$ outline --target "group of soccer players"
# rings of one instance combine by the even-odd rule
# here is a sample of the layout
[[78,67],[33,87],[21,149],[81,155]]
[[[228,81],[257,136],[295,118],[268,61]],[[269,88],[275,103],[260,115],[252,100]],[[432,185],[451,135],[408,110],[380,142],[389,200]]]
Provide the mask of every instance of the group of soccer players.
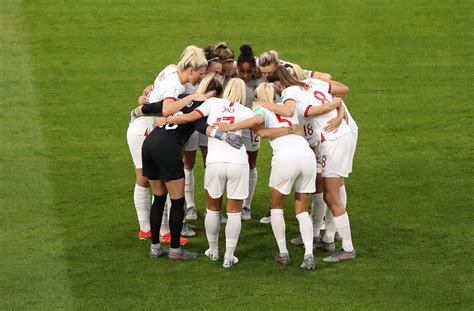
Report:
[[[184,50],[178,63],[166,66],[138,100],[139,106],[132,110],[127,139],[135,167],[136,177],[134,200],[140,226],[139,239],[151,239],[150,256],[154,258],[167,254],[170,259],[177,260],[195,259],[197,254],[180,247],[188,242],[187,237],[195,235],[193,227],[184,221],[198,219],[194,198],[194,167],[196,151],[200,146],[205,164],[204,184],[206,203],[204,222],[209,248],[203,253],[212,260],[219,260],[218,240],[221,222],[225,224],[225,248],[223,267],[230,267],[239,261],[234,254],[241,230],[241,221],[251,219],[251,204],[257,180],[257,158],[261,138],[268,139],[272,148],[271,173],[269,183],[269,213],[259,222],[270,223],[279,249],[274,261],[284,265],[290,262],[285,233],[284,206],[286,197],[295,189],[294,207],[301,235],[291,240],[292,244],[304,246],[305,251],[301,267],[308,270],[315,269],[313,248],[334,253],[323,261],[335,262],[353,259],[356,255],[352,242],[349,218],[345,207],[347,198],[343,181],[352,170],[352,163],[356,146],[358,128],[342,99],[349,91],[348,87],[332,79],[330,74],[303,69],[296,64],[280,60],[276,51],[266,51],[256,58],[251,47],[245,44],[240,47],[240,54],[236,61],[233,51],[223,42],[203,49],[190,45]],[[227,200],[227,217],[220,215],[224,193]],[[342,241],[342,249],[336,252],[335,243],[336,234]],[[153,199],[150,203],[150,186],[153,193]],[[169,250],[161,244],[170,244]],[[319,234],[324,227],[324,235]]]

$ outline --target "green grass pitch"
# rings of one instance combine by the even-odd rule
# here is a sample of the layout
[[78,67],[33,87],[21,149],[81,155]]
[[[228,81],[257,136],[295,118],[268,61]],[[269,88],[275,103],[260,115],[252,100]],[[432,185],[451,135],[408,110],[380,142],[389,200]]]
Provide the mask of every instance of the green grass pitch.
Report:
[[[473,246],[473,55],[473,1],[466,1],[158,1],[25,1],[3,0],[0,12],[1,71],[0,156],[0,309],[139,309],[240,309],[244,310],[373,309],[409,309],[470,310],[474,309]],[[183,48],[190,43],[202,46],[224,40],[237,52],[239,44],[251,43],[257,53],[270,49],[279,50],[281,57],[309,68],[328,72],[352,89],[346,101],[360,128],[354,171],[347,182],[348,206],[357,260],[334,265],[321,262],[325,254],[317,253],[317,270],[311,273],[298,268],[304,250],[288,246],[294,260],[290,266],[280,267],[271,261],[277,249],[270,226],[257,223],[268,207],[267,187],[270,155],[269,143],[263,142],[258,164],[259,181],[253,205],[253,220],[244,223],[237,251],[241,263],[227,270],[203,256],[192,262],[170,262],[166,259],[150,260],[147,242],[138,241],[133,196],[134,172],[125,137],[129,113],[141,91],[165,65],[176,62]],[[207,244],[201,217],[196,223],[198,234],[187,247],[202,254]],[[291,203],[286,204],[287,239],[297,235],[298,229]],[[203,208],[202,163],[198,158],[196,200],[201,215]]]

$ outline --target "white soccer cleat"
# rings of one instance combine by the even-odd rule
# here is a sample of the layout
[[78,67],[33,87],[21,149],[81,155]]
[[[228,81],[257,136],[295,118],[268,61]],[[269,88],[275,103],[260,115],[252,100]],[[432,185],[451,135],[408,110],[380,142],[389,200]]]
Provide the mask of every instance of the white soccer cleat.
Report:
[[267,224],[271,222],[271,214],[270,209],[267,214],[265,215],[267,216],[265,216],[260,219],[260,223],[265,224]]
[[315,270],[316,266],[314,258],[315,257],[311,254],[309,254],[304,256],[304,260],[300,267],[307,270]]
[[328,262],[336,262],[349,260],[357,258],[356,257],[356,253],[355,249],[351,252],[347,252],[343,249],[340,250],[342,251],[337,252],[334,254],[330,256],[323,259],[323,261]]
[[218,250],[215,250],[211,252],[211,250],[209,249],[207,249],[204,254],[210,259],[214,261],[218,261],[219,259],[219,255]]
[[186,212],[185,219],[188,220],[196,220],[198,219],[197,212],[196,208],[193,206],[186,208]]
[[196,235],[196,232],[187,225],[189,224],[183,223],[183,226],[181,231],[181,235],[185,237],[192,237]]
[[251,209],[247,207],[243,207],[241,213],[241,219],[244,220],[250,220],[251,218]]
[[237,257],[234,256],[231,258],[224,257],[223,267],[226,268],[228,268],[232,266],[233,265],[237,264],[239,261]]

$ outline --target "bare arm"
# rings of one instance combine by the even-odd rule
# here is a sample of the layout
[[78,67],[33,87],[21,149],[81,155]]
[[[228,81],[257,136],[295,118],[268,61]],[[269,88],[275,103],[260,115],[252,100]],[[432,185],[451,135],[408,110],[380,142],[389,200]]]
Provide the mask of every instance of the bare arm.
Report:
[[342,97],[346,96],[349,92],[349,87],[339,82],[334,80],[331,80],[327,82],[329,82],[331,87],[330,92],[332,95]]
[[331,74],[327,73],[320,72],[314,71],[313,72],[312,77],[325,81],[330,81],[332,78]]
[[221,130],[224,131],[232,131],[251,128],[261,124],[265,121],[262,115],[257,115],[255,116],[247,119],[236,123],[231,124],[223,122],[221,122],[213,124],[213,126],[215,126]]
[[173,124],[177,125],[181,124],[190,123],[195,121],[203,117],[200,113],[195,110],[189,113],[175,116],[161,117],[156,117],[155,122],[156,126],[162,126],[168,124]]
[[162,111],[163,116],[170,116],[175,113],[179,111],[189,104],[193,101],[204,101],[209,98],[213,96],[214,96],[215,92],[212,91],[205,94],[194,94],[184,97],[184,98],[177,101],[174,101],[170,99],[165,100],[163,104],[163,113]]
[[332,119],[328,121],[326,127],[325,125],[324,129],[326,132],[337,131],[337,130],[344,119],[345,117],[345,110],[344,106],[341,105],[337,110],[338,114],[337,117]]
[[305,116],[310,116],[308,117],[321,115],[329,112],[340,107],[342,102],[341,98],[337,97],[335,97],[333,102],[332,103],[328,103],[317,106],[308,106],[306,113],[305,111]]
[[261,102],[254,102],[253,104],[254,106],[259,105],[273,112],[282,116],[289,117],[293,116],[295,109],[296,103],[293,99],[289,99],[285,101],[283,105],[278,105],[273,103]]
[[252,128],[253,131],[257,133],[257,135],[263,138],[273,139],[276,138],[292,134],[299,135],[302,133],[300,127],[296,124],[295,124],[290,127],[272,128],[265,128],[261,125],[257,127]]

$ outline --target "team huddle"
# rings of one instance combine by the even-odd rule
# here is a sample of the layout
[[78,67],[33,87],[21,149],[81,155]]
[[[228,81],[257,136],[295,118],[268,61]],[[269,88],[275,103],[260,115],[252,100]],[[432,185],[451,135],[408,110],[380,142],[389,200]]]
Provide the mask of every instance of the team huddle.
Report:
[[[311,270],[316,268],[313,249],[334,253],[323,260],[327,262],[336,262],[353,259],[357,256],[352,242],[349,218],[346,209],[347,197],[343,181],[351,172],[357,142],[358,128],[343,100],[350,90],[347,86],[332,79],[331,74],[303,69],[296,64],[280,60],[276,51],[266,51],[256,58],[250,45],[241,45],[238,60],[224,42],[203,49],[189,45],[183,52],[177,65],[169,65],[160,72],[152,85],[147,86],[138,100],[139,106],[132,110],[127,139],[135,167],[136,177],[134,200],[140,226],[139,239],[151,239],[150,256],[154,258],[167,254],[170,260],[192,260],[198,255],[181,247],[189,242],[187,238],[196,234],[192,226],[184,221],[198,219],[194,195],[194,167],[197,148],[201,150],[205,167],[204,183],[206,203],[204,214],[204,224],[209,247],[204,253],[209,259],[216,261],[220,259],[218,244],[220,225],[225,223],[225,250],[222,267],[228,268],[238,262],[235,252],[241,231],[241,222],[252,218],[252,201],[257,181],[257,159],[261,139],[268,139],[272,149],[271,171],[269,180],[270,208],[267,215],[259,221],[265,224],[270,222],[279,252],[274,258],[277,263],[285,265],[291,262],[287,246],[284,213],[285,198],[295,189],[294,208],[301,236],[291,239],[291,243],[303,246],[305,251],[301,268]],[[226,216],[220,214],[224,193],[227,199]],[[342,249],[336,252],[335,238],[342,239]],[[153,193],[153,199],[150,203],[150,186]],[[162,244],[170,244],[169,250]]]

